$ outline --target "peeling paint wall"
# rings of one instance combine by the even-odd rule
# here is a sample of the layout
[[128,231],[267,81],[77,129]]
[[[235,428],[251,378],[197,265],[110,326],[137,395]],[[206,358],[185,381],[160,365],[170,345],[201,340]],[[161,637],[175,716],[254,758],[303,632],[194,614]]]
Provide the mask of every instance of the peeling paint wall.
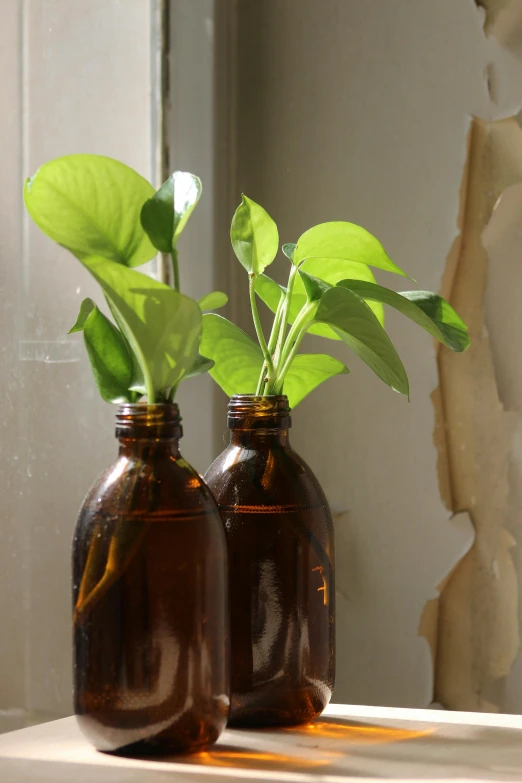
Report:
[[[513,392],[517,388],[516,331],[510,328],[520,307],[506,292],[517,290],[520,265],[513,245],[517,197],[522,169],[522,135],[517,119],[522,103],[522,91],[515,76],[520,67],[522,20],[522,1],[482,2],[485,34],[494,42],[485,71],[490,101],[489,111],[473,119],[470,132],[467,164],[461,194],[461,236],[448,264],[443,290],[470,325],[473,345],[461,363],[443,349],[439,350],[440,394],[439,416],[445,432],[445,449],[440,452],[441,472],[449,477],[450,509],[469,512],[476,534],[475,543],[462,562],[458,564],[441,593],[436,638],[435,699],[449,708],[520,712],[522,705],[520,673],[520,605],[521,561],[517,544],[521,541],[520,513],[522,479],[517,445],[520,429],[520,409]],[[522,210],[518,211],[518,222],[522,222]]]
[[[522,558],[520,544],[522,540],[522,417],[522,391],[521,364],[518,360],[518,346],[522,343],[521,310],[517,295],[521,287],[516,283],[520,270],[520,256],[522,225],[522,184],[513,184],[503,191],[483,235],[483,245],[487,252],[489,260],[489,268],[485,299],[485,313],[499,395],[506,415],[509,419],[509,450],[507,458],[508,501],[505,518],[505,527],[518,544],[511,552],[518,581],[518,621],[521,628],[521,610]],[[519,653],[508,675],[501,684],[503,709],[512,712],[522,712],[522,658]],[[506,345],[512,347],[508,352]]]
[[[476,3],[472,0],[394,1],[243,0],[238,6],[237,156],[236,188],[264,204],[279,224],[282,241],[293,241],[308,226],[329,219],[348,219],[366,226],[380,237],[392,256],[426,287],[446,293],[470,323],[474,347],[463,357],[440,351],[399,317],[389,316],[388,325],[411,377],[412,401],[410,405],[381,386],[358,361],[351,359],[352,376],[331,381],[295,411],[292,441],[318,474],[336,514],[338,550],[338,650],[340,662],[335,697],[339,701],[425,706],[434,698],[451,709],[522,709],[522,662],[519,656],[519,598],[522,564],[517,545],[520,538],[522,436],[518,414],[522,378],[509,334],[522,329],[517,302],[517,193],[505,190],[519,181],[519,130],[516,117],[522,107],[521,0]],[[501,268],[513,275],[507,306],[501,297],[506,278]],[[310,351],[323,349],[320,339],[309,342]],[[493,275],[491,254],[502,259]],[[283,264],[273,274],[284,279]]]
[[[509,505],[508,464],[513,417],[505,411],[499,396],[492,352],[484,316],[484,298],[488,268],[488,256],[481,239],[499,194],[522,174],[522,133],[513,118],[490,123],[475,119],[471,126],[461,245],[447,295],[469,325],[472,345],[459,362],[447,351],[439,351],[440,385],[447,442],[447,455],[451,489],[451,506],[456,511],[468,511],[477,534],[473,547],[454,571],[441,596],[439,618],[435,693],[437,701],[451,708],[491,711],[499,708],[502,702],[498,681],[508,675],[519,648],[517,576],[511,553],[515,541],[506,528]],[[497,306],[505,308],[499,299]]]

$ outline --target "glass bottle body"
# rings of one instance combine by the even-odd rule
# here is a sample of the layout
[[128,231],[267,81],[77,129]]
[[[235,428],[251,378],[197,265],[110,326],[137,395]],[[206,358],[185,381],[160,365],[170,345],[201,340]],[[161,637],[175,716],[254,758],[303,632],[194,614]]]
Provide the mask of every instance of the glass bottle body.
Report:
[[73,553],[74,705],[80,727],[98,750],[138,752],[191,752],[213,743],[225,727],[228,713],[228,630],[226,570],[226,544],[218,509],[205,483],[179,454],[178,440],[181,435],[177,405],[125,405],[120,408],[116,429],[121,444],[118,460],[106,470],[90,490],[81,509],[75,531]]
[[257,397],[238,395],[232,398],[229,408],[230,444],[209,469],[205,478],[218,503],[226,530],[229,567],[229,592],[231,631],[231,704],[229,724],[243,726],[290,725],[308,721],[320,714],[330,700],[334,681],[335,653],[334,535],[332,519],[325,496],[311,470],[291,448],[288,439],[289,411],[286,397]]

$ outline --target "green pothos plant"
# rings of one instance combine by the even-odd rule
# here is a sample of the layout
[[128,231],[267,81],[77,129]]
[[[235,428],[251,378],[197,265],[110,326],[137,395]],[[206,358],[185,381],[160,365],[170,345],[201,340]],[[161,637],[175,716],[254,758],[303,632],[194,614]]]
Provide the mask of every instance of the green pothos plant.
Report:
[[[325,380],[349,372],[345,364],[327,353],[313,354],[299,352],[306,333],[330,340],[342,341],[364,361],[378,377],[396,391],[409,396],[409,384],[405,369],[384,327],[383,305],[391,306],[413,321],[453,351],[463,351],[469,346],[467,327],[449,303],[435,293],[420,290],[397,292],[376,284],[371,267],[408,277],[388,256],[380,242],[362,227],[348,222],[329,222],[314,226],[301,235],[296,243],[282,244],[282,251],[290,266],[287,286],[281,286],[263,272],[276,258],[279,247],[279,238],[276,224],[262,207],[244,195],[232,221],[231,242],[236,256],[248,273],[251,310],[258,343],[227,319],[213,313],[203,315],[202,352],[215,362],[209,373],[229,396],[240,393],[267,395],[286,393],[291,407],[295,407],[304,397]],[[262,300],[274,314],[272,329],[267,339],[264,333],[258,311],[257,298]]]
[[[77,320],[70,332],[82,332],[95,379],[102,398],[110,403],[135,402],[145,395],[149,403],[165,402],[173,399],[179,383],[187,378],[207,371],[214,363],[199,353],[202,325],[202,312],[225,305],[227,298],[222,292],[212,292],[197,302],[180,292],[177,242],[201,195],[202,187],[198,177],[186,172],[175,172],[156,193],[151,184],[131,168],[111,158],[95,155],[80,154],[62,157],[44,164],[24,185],[24,201],[29,214],[42,231],[73,254],[91,274],[102,289],[112,321],[90,297],[82,302]],[[158,251],[168,254],[172,261],[172,288],[135,269],[157,256]]]

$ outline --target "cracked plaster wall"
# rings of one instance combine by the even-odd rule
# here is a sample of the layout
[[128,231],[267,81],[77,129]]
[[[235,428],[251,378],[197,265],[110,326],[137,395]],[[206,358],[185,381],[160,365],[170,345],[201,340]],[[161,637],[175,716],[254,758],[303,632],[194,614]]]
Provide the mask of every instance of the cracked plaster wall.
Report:
[[449,298],[468,323],[472,345],[459,363],[448,351],[439,351],[441,414],[447,441],[446,459],[449,476],[449,506],[456,512],[467,511],[473,523],[476,536],[474,545],[454,570],[441,593],[438,629],[435,693],[437,700],[448,707],[470,710],[494,710],[502,706],[502,679],[508,675],[519,647],[517,577],[511,551],[516,542],[507,530],[509,507],[508,465],[513,418],[501,404],[483,304],[488,272],[488,256],[481,236],[491,216],[498,195],[522,174],[521,131],[513,119],[488,122],[475,118],[470,129],[468,163],[462,195],[463,201],[460,248],[444,282]]
[[[394,0],[393,4],[376,0],[264,0],[263,4],[248,0],[238,5],[237,188],[264,204],[279,224],[282,241],[293,241],[308,226],[329,219],[348,219],[366,226],[380,237],[394,259],[426,287],[447,293],[470,323],[474,347],[462,357],[438,351],[428,339],[392,313],[387,322],[411,378],[412,404],[386,390],[356,359],[350,359],[351,377],[332,380],[301,405],[294,415],[293,443],[318,473],[336,515],[338,554],[338,669],[336,701],[425,706],[435,697],[451,709],[522,709],[522,663],[519,656],[518,601],[522,562],[516,544],[520,539],[522,432],[518,422],[522,380],[516,349],[522,325],[516,300],[521,272],[516,256],[518,191],[494,205],[508,186],[517,187],[521,162],[516,116],[522,107],[522,72],[518,49],[522,0],[475,3],[471,0]],[[503,300],[506,275],[509,269],[509,307]],[[308,349],[324,349],[317,337]],[[283,279],[282,266],[273,273]]]

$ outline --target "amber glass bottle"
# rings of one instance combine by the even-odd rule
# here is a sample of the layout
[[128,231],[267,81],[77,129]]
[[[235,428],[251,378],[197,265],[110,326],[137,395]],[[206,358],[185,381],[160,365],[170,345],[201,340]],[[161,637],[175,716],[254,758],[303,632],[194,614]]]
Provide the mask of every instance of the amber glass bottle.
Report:
[[226,580],[226,541],[218,509],[204,481],[179,453],[178,441],[182,433],[177,405],[123,404],[117,414],[116,435],[120,442],[119,457],[94,484],[82,506],[75,530],[73,550],[74,706],[82,730],[98,750],[139,753],[196,751],[215,741],[227,723],[229,700],[228,619]]
[[332,519],[325,496],[312,472],[289,445],[290,410],[286,396],[257,397],[249,395],[235,395],[230,401],[228,419],[231,435],[230,444],[208,470],[205,479],[217,500],[226,529],[229,567],[229,594],[231,625],[231,706],[229,724],[240,726],[290,725],[305,722],[319,715],[330,700],[334,681],[335,654],[334,573],[334,540]]

